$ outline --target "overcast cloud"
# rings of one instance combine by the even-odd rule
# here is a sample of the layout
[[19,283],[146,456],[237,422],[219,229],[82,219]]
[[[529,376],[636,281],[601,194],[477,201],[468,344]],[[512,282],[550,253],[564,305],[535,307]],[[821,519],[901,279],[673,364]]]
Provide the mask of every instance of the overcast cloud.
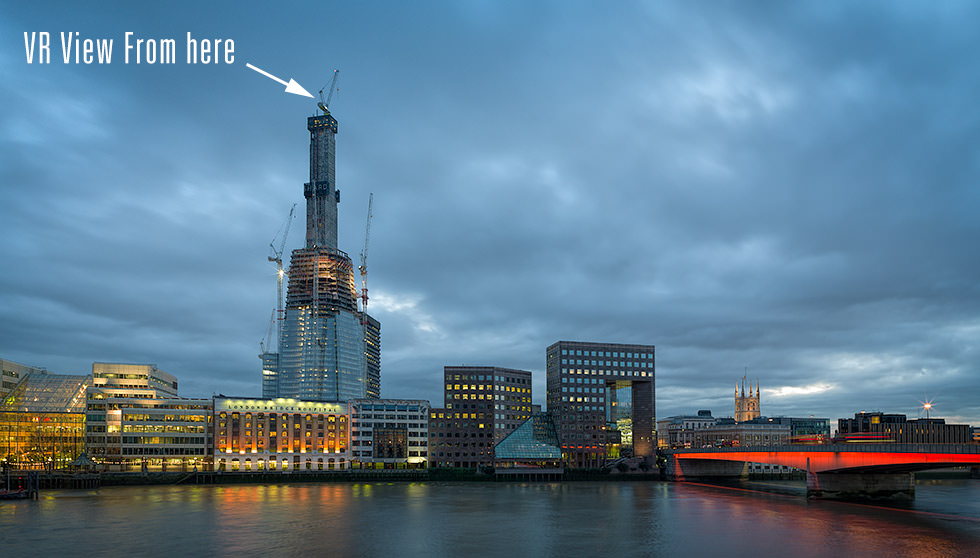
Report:
[[[336,147],[342,248],[356,258],[363,243],[368,192],[376,194],[369,263],[370,312],[382,322],[382,396],[440,400],[443,365],[500,365],[534,371],[534,402],[545,402],[544,349],[557,339],[656,344],[658,417],[712,409],[717,416],[731,415],[733,383],[744,374],[761,382],[763,414],[841,417],[869,409],[920,415],[921,401],[933,400],[935,416],[980,425],[980,217],[980,6],[975,3],[821,2],[637,3],[475,2],[265,4],[122,3],[52,9],[43,2],[6,4],[0,11],[0,224],[0,357],[65,373],[88,373],[93,361],[154,363],[178,377],[185,396],[260,395],[259,341],[265,334],[277,291],[268,246],[294,203],[300,203],[286,248],[303,245],[303,183],[308,177],[308,117],[315,105],[244,67],[246,61],[315,92],[340,68],[340,91],[330,106],[341,124]],[[234,65],[125,65],[121,43],[127,30],[146,38],[176,38],[182,56],[184,36],[232,38],[236,45]],[[58,35],[63,30],[117,42],[111,65],[62,65]],[[26,64],[23,32],[52,32],[52,65]]]

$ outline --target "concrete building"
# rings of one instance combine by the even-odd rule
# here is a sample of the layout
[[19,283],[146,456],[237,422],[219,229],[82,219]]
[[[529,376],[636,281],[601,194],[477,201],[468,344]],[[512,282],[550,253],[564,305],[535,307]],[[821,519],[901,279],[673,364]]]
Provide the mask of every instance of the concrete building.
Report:
[[179,471],[204,470],[210,468],[210,452],[212,438],[211,419],[212,402],[208,399],[179,398],[177,378],[150,364],[97,363],[92,366],[92,384],[86,390],[86,452],[106,471]]
[[341,195],[335,184],[335,139],[338,129],[337,119],[325,112],[308,118],[307,127],[310,133],[310,180],[304,187],[306,202],[306,246],[292,252],[288,275],[288,285],[282,334],[278,353],[261,354],[263,366],[263,396],[267,398],[283,397],[311,401],[338,401],[380,397],[380,322],[358,310],[353,264],[349,256],[338,249],[337,210]]
[[969,425],[960,425],[946,424],[943,418],[932,418],[908,420],[904,414],[887,414],[880,412],[865,412],[855,413],[854,419],[838,419],[838,440],[850,442],[886,442],[907,443],[956,444],[971,443],[973,439]]
[[262,398],[229,397],[224,395],[213,398],[214,445],[212,450],[215,470],[235,472],[287,472],[340,470],[349,469],[349,417],[347,404],[297,400],[289,398],[266,399]]
[[428,464],[429,415],[430,406],[428,401],[421,400],[373,399],[350,400],[350,459],[352,468],[395,468],[426,468]]
[[16,386],[19,381],[33,373],[46,373],[45,368],[22,364],[8,360],[0,359],[0,402],[2,402],[5,396]]
[[699,410],[697,415],[684,415],[668,417],[657,421],[658,447],[671,448],[699,447],[704,444],[702,435],[699,439],[700,432],[716,425],[717,418],[713,417],[710,410]]
[[431,409],[429,423],[429,449],[431,467],[465,467],[470,468],[493,465],[493,446],[523,423],[531,414],[532,389],[531,372],[497,367],[447,366],[444,370],[444,385],[445,407]]
[[562,446],[563,458],[568,468],[601,467],[605,459],[623,456],[653,457],[656,445],[655,422],[655,348],[651,345],[639,345],[559,341],[546,349],[547,385],[547,411],[552,414]]

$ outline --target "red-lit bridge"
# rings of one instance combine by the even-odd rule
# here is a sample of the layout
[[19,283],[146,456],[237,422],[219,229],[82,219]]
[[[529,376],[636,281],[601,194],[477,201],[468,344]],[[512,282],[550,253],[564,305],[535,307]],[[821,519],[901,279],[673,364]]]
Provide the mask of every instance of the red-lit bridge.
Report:
[[667,450],[667,474],[673,480],[689,480],[710,478],[747,476],[749,462],[793,467],[807,472],[807,494],[811,497],[885,497],[899,494],[914,498],[914,471],[959,466],[980,467],[980,444],[831,444],[830,445],[711,448]]

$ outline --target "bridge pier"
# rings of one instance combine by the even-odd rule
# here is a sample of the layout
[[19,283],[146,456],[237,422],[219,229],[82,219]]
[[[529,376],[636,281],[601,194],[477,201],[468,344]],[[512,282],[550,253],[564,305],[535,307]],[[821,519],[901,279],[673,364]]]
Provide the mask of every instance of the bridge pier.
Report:
[[676,481],[707,481],[725,479],[729,480],[736,479],[748,480],[748,462],[713,460],[686,460],[682,462],[672,455],[667,461],[666,476],[667,480]]
[[914,473],[813,473],[807,472],[807,498],[832,499],[914,499],[915,490]]

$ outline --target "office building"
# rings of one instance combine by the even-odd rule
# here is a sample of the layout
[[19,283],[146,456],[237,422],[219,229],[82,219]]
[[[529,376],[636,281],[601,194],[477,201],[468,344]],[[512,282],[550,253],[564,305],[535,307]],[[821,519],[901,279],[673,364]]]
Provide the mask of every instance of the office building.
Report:
[[308,401],[341,401],[380,397],[380,323],[358,308],[353,265],[350,256],[338,249],[337,210],[341,195],[335,184],[335,139],[338,129],[337,120],[323,109],[323,113],[307,119],[307,128],[310,133],[310,181],[303,187],[306,204],[306,246],[293,251],[288,273],[288,285],[282,334],[278,354],[263,354],[263,396],[267,398],[289,398]]
[[428,464],[429,416],[430,405],[428,401],[420,400],[373,399],[361,399],[349,401],[350,417],[350,459],[352,468],[376,468],[381,469],[426,468]]
[[653,345],[646,345],[558,341],[546,349],[547,388],[547,409],[555,421],[566,466],[574,468],[601,467],[607,458],[634,456],[652,459],[655,451],[655,349]]
[[187,471],[210,469],[211,421],[211,399],[191,399],[178,397],[178,379],[151,364],[97,363],[92,366],[92,384],[86,390],[86,452],[105,471]]
[[234,472],[288,472],[342,470],[349,468],[348,440],[349,436],[347,404],[280,398],[273,399],[218,396],[213,399],[214,442],[213,456],[215,470]]
[[448,366],[444,368],[444,385],[445,407],[430,409],[429,432],[429,449],[431,466],[472,468],[492,465],[494,445],[520,426],[531,414],[531,372],[498,367]]
[[19,381],[33,373],[46,373],[46,369],[38,367],[22,364],[4,359],[0,359],[0,403],[4,398],[14,387]]

